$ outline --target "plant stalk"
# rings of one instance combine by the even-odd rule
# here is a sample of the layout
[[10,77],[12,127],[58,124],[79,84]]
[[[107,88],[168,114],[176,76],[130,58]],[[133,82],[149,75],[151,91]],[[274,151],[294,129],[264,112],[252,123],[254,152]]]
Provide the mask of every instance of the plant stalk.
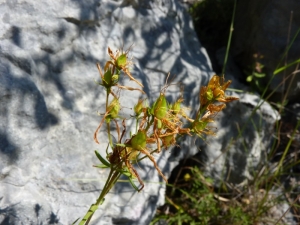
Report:
[[98,208],[99,205],[102,205],[105,199],[106,194],[108,193],[117,181],[119,178],[121,174],[118,170],[115,170],[115,168],[111,168],[108,178],[105,184],[103,189],[100,194],[96,202],[97,203],[92,204],[87,212],[83,218],[80,222],[79,225],[88,225],[93,215]]

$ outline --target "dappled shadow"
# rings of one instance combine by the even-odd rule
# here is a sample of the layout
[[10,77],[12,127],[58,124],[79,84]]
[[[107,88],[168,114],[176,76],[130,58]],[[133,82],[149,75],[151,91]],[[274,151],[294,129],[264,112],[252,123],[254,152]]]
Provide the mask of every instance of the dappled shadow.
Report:
[[[128,181],[121,183],[117,183],[114,188],[114,193],[123,193],[127,192],[133,194],[122,195],[118,195],[119,197],[126,196],[119,202],[129,202],[121,207],[120,206],[120,211],[119,215],[128,215],[128,210],[130,207],[132,211],[136,210],[138,211],[136,217],[139,216],[141,217],[135,219],[130,217],[120,216],[116,218],[112,218],[113,224],[128,224],[137,225],[141,224],[141,221],[146,224],[150,223],[156,211],[157,206],[159,199],[160,193],[162,188],[164,188],[164,185],[159,185],[156,192],[151,194],[147,193],[143,190],[137,195],[137,191],[135,191]],[[132,198],[135,198],[136,200],[135,204],[133,203]],[[153,169],[149,168],[147,169],[150,171]],[[146,180],[148,178],[143,178]],[[145,185],[147,185],[147,181],[146,183]]]
[[[16,208],[17,208],[19,204],[15,204],[4,208],[0,208],[0,215],[3,219],[0,224],[1,225],[8,225],[23,224],[24,220],[23,222],[22,218],[17,215],[17,211]],[[41,221],[40,219],[41,215],[41,210],[43,210],[42,206],[38,204],[35,204],[32,210],[36,216],[34,225],[35,224],[40,225],[46,224],[50,225],[53,224],[57,224],[59,223],[59,219],[55,213],[53,212],[51,212],[49,216],[45,221]],[[26,217],[28,215],[21,215]],[[3,197],[1,197],[0,200],[1,201]],[[30,218],[33,219],[34,221],[34,218]]]
[[[153,88],[152,76],[162,76],[164,81],[169,72],[175,77],[174,83],[184,83],[184,97],[188,102],[188,103],[196,108],[199,103],[198,96],[192,96],[193,90],[199,93],[201,83],[207,83],[209,78],[209,74],[211,71],[210,64],[207,60],[207,57],[202,53],[197,39],[191,40],[190,36],[192,36],[194,31],[190,29],[188,21],[182,21],[180,30],[177,30],[173,25],[173,16],[177,13],[173,11],[168,14],[171,17],[159,17],[156,26],[150,28],[149,24],[145,23],[141,31],[142,38],[145,43],[145,49],[140,50],[133,46],[133,52],[141,52],[143,53],[134,58],[138,62],[138,66],[133,67],[132,75],[139,78],[144,86],[144,90],[150,100],[153,100],[152,91],[160,91],[165,84],[165,82],[160,83],[158,87]],[[135,42],[139,42],[138,38],[139,36],[133,26],[129,25],[123,28],[122,37],[123,42],[129,45]],[[143,181],[151,180],[155,171],[153,164],[151,163],[146,165],[141,163],[138,165],[142,171],[146,171],[141,178]],[[199,74],[196,82],[186,82],[190,75],[188,70],[184,62],[200,68],[200,71],[204,74]],[[129,182],[116,183],[115,189],[116,193],[120,193],[131,192],[133,197],[137,193],[130,184]],[[165,64],[167,59],[163,59],[162,56],[166,52],[174,58],[171,65],[169,65],[170,71],[163,71],[163,64]],[[139,11],[134,11],[135,15],[133,17],[137,19],[142,16],[148,16],[148,9],[139,9]],[[183,34],[179,43],[174,43],[173,35],[179,35],[179,32]],[[145,206],[144,211],[148,210],[147,207],[154,207],[151,210],[155,211],[156,206],[145,202]],[[164,171],[169,171],[169,164],[165,164],[165,168],[160,168]],[[133,222],[131,221],[126,221],[123,217],[114,221]],[[190,46],[195,46],[195,52],[190,52]],[[171,48],[174,44],[179,45],[179,50],[175,48]],[[174,95],[178,95],[179,90],[176,94],[174,91],[173,96],[166,96],[169,97],[173,97]],[[164,182],[160,176],[160,181]],[[113,26],[110,30],[114,30]],[[188,38],[191,42],[187,42]],[[161,157],[158,162],[163,159]],[[138,186],[138,181],[135,182]],[[155,201],[158,201],[157,196]]]
[[[14,225],[18,219],[18,217],[15,209],[13,208],[17,205],[15,204],[4,208],[0,208],[0,216],[2,216],[4,218],[0,225]],[[0,199],[0,203],[3,198],[2,196]]]
[[[63,73],[66,64],[75,63],[78,56],[94,64],[98,61],[87,53],[85,56],[73,49],[69,54],[65,54],[64,57],[56,57],[63,46],[59,47],[69,35],[64,21],[78,25],[78,37],[84,31],[95,32],[95,26],[89,24],[81,23],[80,19],[88,19],[91,13],[95,15],[95,20],[97,20],[96,5],[90,5],[81,1],[76,1],[80,6],[82,13],[78,21],[67,18],[61,18],[58,22],[58,27],[53,29],[53,33],[49,33],[49,37],[52,34],[57,41],[54,45],[43,42],[40,46],[41,54],[35,54],[35,51],[22,50],[28,48],[28,30],[24,30],[24,28],[19,26],[11,26],[4,35],[5,40],[0,47],[0,112],[1,119],[0,136],[0,154],[4,154],[10,163],[17,161],[19,152],[23,148],[14,142],[16,133],[11,132],[12,128],[21,130],[23,127],[44,130],[50,126],[57,125],[59,122],[58,116],[49,111],[45,100],[45,90],[41,91],[40,82],[47,82],[49,86],[54,85],[62,98],[61,106],[68,110],[74,110],[74,96],[68,94],[68,89],[64,80]],[[41,33],[41,40],[46,36],[42,31]],[[9,17],[5,16],[4,20],[9,23]],[[53,93],[46,93],[47,95]]]
[[0,153],[1,155],[5,155],[8,160],[9,163],[12,163],[18,160],[19,158],[19,154],[18,147],[9,139],[8,135],[4,132],[0,132]]
[[[28,43],[22,38],[26,30],[18,26],[13,26],[7,36],[11,46],[18,47],[11,55],[0,51],[1,62],[0,67],[1,72],[0,81],[0,110],[2,118],[0,132],[0,153],[8,156],[12,159],[18,159],[18,150],[23,148],[13,141],[14,133],[6,130],[12,122],[8,109],[14,108],[18,121],[13,124],[15,129],[19,129],[25,126],[34,129],[46,130],[48,127],[59,124],[59,116],[52,113],[48,110],[49,106],[45,99],[46,95],[58,94],[62,98],[61,107],[69,111],[76,110],[75,97],[68,94],[68,84],[63,75],[68,64],[76,66],[78,62],[95,64],[99,59],[85,49],[81,52],[75,47],[65,54],[59,54],[65,50],[64,44],[72,45],[77,39],[82,38],[88,43],[95,40],[87,40],[89,35],[98,32],[103,36],[103,50],[100,54],[107,56],[107,48],[106,43],[114,43],[110,40],[131,46],[141,36],[145,43],[145,48],[143,54],[136,57],[139,65],[133,67],[132,75],[140,79],[149,98],[152,98],[153,87],[150,86],[153,73],[158,76],[162,76],[164,81],[169,72],[176,77],[174,82],[185,83],[185,89],[184,96],[190,104],[194,106],[198,105],[198,96],[191,96],[192,91],[199,89],[201,82],[207,82],[208,74],[211,70],[206,58],[199,48],[198,40],[191,40],[194,31],[190,29],[189,21],[180,21],[180,30],[174,27],[173,23],[178,17],[176,10],[171,10],[171,5],[166,17],[159,17],[155,27],[148,27],[146,21],[140,35],[138,30],[128,24],[116,34],[115,28],[123,21],[116,21],[108,17],[113,11],[106,14],[100,13],[101,6],[100,1],[87,1],[73,0],[80,10],[78,17],[63,17],[57,20],[59,24],[56,28],[56,33],[42,34],[40,38],[41,42],[39,55],[34,53],[25,55],[12,55],[18,50],[24,48]],[[205,76],[199,75],[197,81],[186,84],[185,80],[191,75],[183,62],[187,62],[193,66],[199,67]],[[162,71],[162,64],[166,62],[160,56],[165,52],[175,57],[169,71]],[[129,183],[117,183],[116,188],[119,192],[130,191],[136,193]],[[141,169],[148,171],[142,179],[149,180],[154,169],[152,165],[141,165]],[[139,8],[132,20],[139,16],[143,17],[150,16],[147,8]],[[76,25],[77,33],[71,38],[65,23]],[[109,30],[105,33],[99,30],[103,19],[109,24]],[[48,35],[53,35],[56,43],[45,44],[46,40],[41,40]],[[40,90],[40,82],[56,87],[48,90]],[[182,35],[179,43],[174,43],[173,35]],[[54,214],[49,216],[49,221],[56,222],[58,217]],[[11,98],[17,99],[16,105],[11,105]],[[160,91],[164,84],[162,81],[156,91]],[[95,98],[101,97],[99,91],[95,91]],[[150,196],[151,208],[153,202],[158,200]],[[195,53],[188,49],[195,44]],[[40,208],[33,209],[38,214]],[[171,48],[176,44],[180,48]],[[44,93],[51,90],[56,93]],[[162,170],[168,170],[168,165]],[[32,106],[27,106],[29,101]],[[63,42],[70,37],[69,41]],[[164,4],[171,4],[169,1]],[[18,69],[16,73],[15,67]]]
[[[1,100],[0,109],[1,120],[0,137],[0,153],[5,155],[9,158],[9,162],[11,163],[17,160],[20,148],[20,146],[12,141],[14,134],[11,129],[21,129],[25,126],[36,126],[43,131],[48,125],[53,125],[58,123],[58,119],[52,114],[48,110],[43,96],[38,89],[35,83],[28,78],[15,76],[11,70],[9,65],[4,63],[2,59],[0,66],[1,77],[0,75],[0,102]],[[18,117],[20,121],[15,121],[14,116]],[[32,109],[29,105],[33,107]]]

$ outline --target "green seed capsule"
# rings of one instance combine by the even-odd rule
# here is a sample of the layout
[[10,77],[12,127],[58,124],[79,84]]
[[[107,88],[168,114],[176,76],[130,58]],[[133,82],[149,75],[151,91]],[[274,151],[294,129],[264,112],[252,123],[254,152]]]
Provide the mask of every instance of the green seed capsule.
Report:
[[123,54],[119,56],[116,61],[117,67],[120,68],[124,66],[126,66],[127,60],[126,54]]
[[142,111],[142,110],[144,107],[144,100],[142,99],[140,99],[136,105],[134,107],[134,111],[136,115],[140,115]]
[[172,107],[172,110],[175,115],[179,113],[180,111],[181,105],[181,101],[176,101]]
[[138,150],[146,148],[146,139],[147,137],[145,132],[143,131],[138,131],[138,133],[132,136],[131,142],[129,143],[131,143],[131,147]]
[[104,74],[103,78],[102,79],[102,85],[107,88],[110,88],[117,83],[118,83],[119,77],[119,75],[117,74],[112,75],[114,74],[112,74],[110,69],[108,69]]
[[175,135],[171,135],[163,137],[162,136],[162,140],[163,144],[166,148],[176,143],[174,136]]
[[110,119],[114,119],[117,118],[120,110],[120,106],[119,99],[115,98],[113,100],[108,107],[109,114],[108,114]]
[[157,128],[160,129],[162,128],[162,124],[161,120],[157,119]]
[[112,77],[112,79],[111,79],[114,86],[117,82],[118,84],[119,79],[119,75],[118,74],[114,74]]
[[165,118],[166,115],[168,110],[168,103],[164,95],[162,94],[160,94],[160,95],[154,104],[152,110],[151,109],[151,114],[155,116],[156,118],[161,119]]

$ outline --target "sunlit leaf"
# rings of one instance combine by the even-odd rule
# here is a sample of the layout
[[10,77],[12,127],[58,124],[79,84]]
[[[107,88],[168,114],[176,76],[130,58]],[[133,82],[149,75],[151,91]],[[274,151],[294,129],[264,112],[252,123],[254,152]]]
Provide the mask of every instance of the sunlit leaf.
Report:
[[105,168],[110,167],[111,167],[110,163],[103,158],[100,154],[101,153],[98,153],[95,149],[95,153],[97,157],[101,162],[102,163],[107,167]]

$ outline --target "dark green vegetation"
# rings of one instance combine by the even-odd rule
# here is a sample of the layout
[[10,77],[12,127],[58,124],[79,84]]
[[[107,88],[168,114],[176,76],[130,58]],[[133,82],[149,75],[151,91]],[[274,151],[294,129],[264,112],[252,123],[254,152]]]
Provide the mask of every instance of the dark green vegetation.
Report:
[[[174,170],[170,178],[166,194],[166,204],[159,208],[152,224],[178,224],[221,225],[228,224],[232,225],[259,224],[291,224],[282,218],[287,214],[292,212],[294,224],[299,224],[300,207],[299,202],[300,194],[298,178],[300,174],[300,161],[298,157],[299,153],[300,139],[299,130],[300,122],[295,113],[285,104],[289,101],[283,96],[281,102],[277,104],[270,102],[279,112],[282,119],[275,124],[274,138],[270,138],[270,150],[266,156],[269,164],[258,167],[254,174],[254,178],[241,186],[230,184],[224,181],[217,187],[213,185],[213,180],[203,175],[201,171],[201,163],[198,156],[182,161],[178,167]],[[213,64],[213,68],[217,73],[221,73],[222,69],[218,64],[215,55],[217,50],[228,45],[232,14],[234,6],[234,0],[205,0],[194,3],[190,8],[190,12],[194,20],[194,25],[201,43],[206,49]],[[267,102],[270,96],[266,86],[262,87],[259,81],[265,74],[255,72],[257,64],[249,63],[249,68],[240,68],[249,73],[245,75],[245,83],[251,85],[251,90],[260,92],[263,98]],[[287,67],[282,66],[273,72],[274,76],[280,71],[284,71]],[[277,56],[279,60],[285,56]],[[259,104],[254,110],[259,110]],[[258,124],[257,129],[261,129]],[[295,60],[294,64],[299,63]]]

